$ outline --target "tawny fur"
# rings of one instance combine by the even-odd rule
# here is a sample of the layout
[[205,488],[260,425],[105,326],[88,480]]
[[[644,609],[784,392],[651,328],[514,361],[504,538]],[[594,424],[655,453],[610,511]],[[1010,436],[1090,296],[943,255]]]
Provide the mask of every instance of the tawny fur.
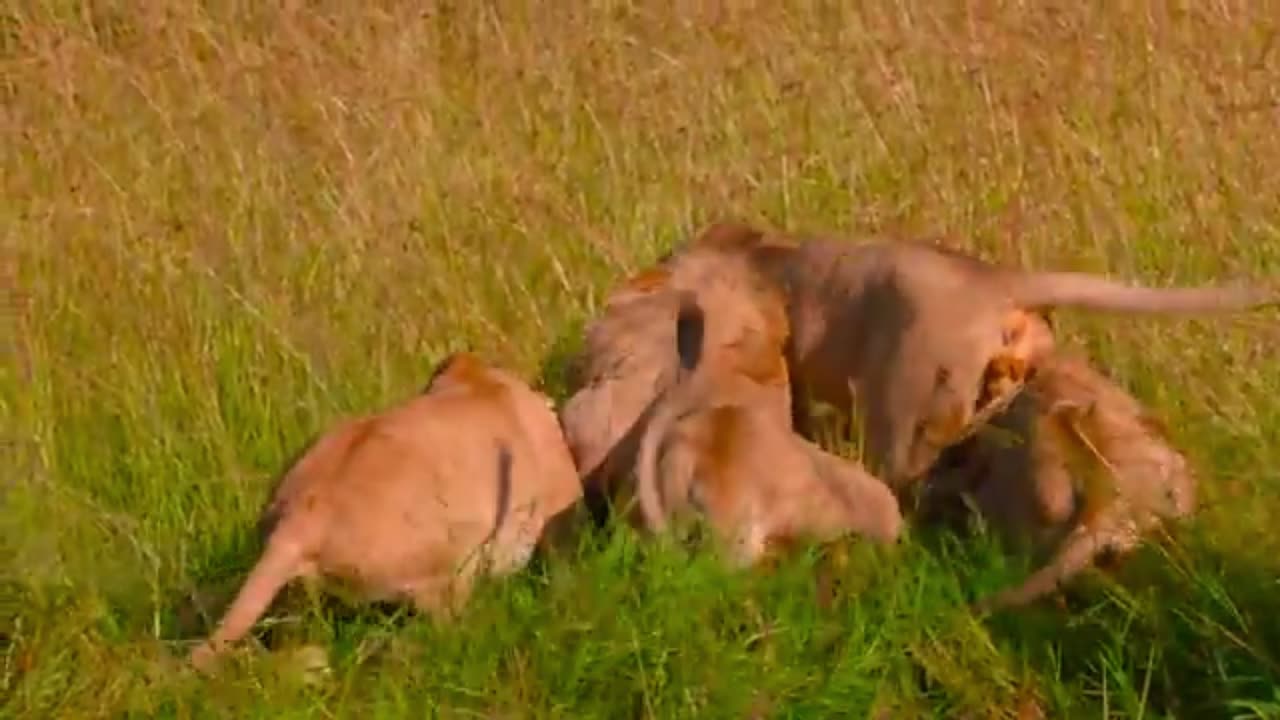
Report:
[[[820,400],[847,414],[852,408],[862,422],[869,468],[899,490],[924,475],[942,450],[972,430],[983,407],[980,396],[991,387],[986,380],[994,359],[1010,356],[1027,368],[1052,349],[1054,341],[1041,315],[1059,306],[1126,312],[1166,313],[1240,310],[1277,304],[1280,299],[1275,290],[1238,286],[1158,289],[1130,286],[1085,273],[1036,272],[994,265],[965,254],[923,242],[874,239],[860,242],[795,237],[792,249],[774,252],[766,269],[787,293],[792,335],[789,360],[798,407],[802,410],[809,400]],[[810,432],[805,412],[798,412],[796,423],[802,433]],[[765,233],[764,240],[785,246],[785,238]]]
[[1050,592],[1095,563],[1101,555],[1123,557],[1166,522],[1185,519],[1196,510],[1197,479],[1186,458],[1171,445],[1162,426],[1132,395],[1077,356],[1059,353],[1041,362],[1023,394],[987,428],[947,454],[951,466],[936,468],[928,482],[931,496],[942,502],[966,493],[986,522],[1009,542],[1051,552],[1048,562],[1021,584],[984,599],[978,606],[982,611],[1026,604]]
[[[607,485],[632,469],[646,408],[673,380],[676,368],[669,351],[678,292],[694,291],[711,315],[724,319],[722,347],[762,326],[757,299],[731,290],[754,272],[767,276],[770,296],[780,294],[790,325],[787,354],[796,427],[804,436],[813,434],[808,409],[811,400],[823,401],[844,414],[856,413],[866,434],[865,456],[871,469],[906,497],[943,449],[960,441],[1010,400],[1025,376],[1055,345],[1046,315],[1059,304],[1102,310],[1161,313],[1241,309],[1276,304],[1276,292],[1254,288],[1226,287],[1154,289],[1128,286],[1089,274],[1027,271],[994,265],[956,251],[920,242],[880,240],[849,242],[765,232],[740,223],[718,222],[701,231],[692,242],[614,291],[603,315],[589,326],[577,389],[560,414],[578,466],[588,485]],[[722,299],[712,306],[716,286]]]
[[780,354],[788,335],[785,301],[778,288],[754,270],[759,234],[744,226],[719,223],[698,236],[689,245],[666,257],[656,266],[631,277],[611,293],[602,314],[587,326],[584,348],[576,360],[574,391],[559,413],[579,471],[586,485],[601,489],[623,503],[636,454],[648,407],[676,379],[675,326],[681,293],[693,292],[702,308],[717,319],[705,341],[707,360],[744,374],[777,389],[777,402],[789,410],[791,400],[784,359]]
[[367,600],[406,600],[437,617],[448,617],[462,605],[479,573],[506,574],[525,566],[548,518],[577,501],[582,489],[556,417],[543,396],[509,373],[463,352],[441,362],[424,392],[379,414],[348,420],[320,436],[283,477],[264,515],[265,549],[246,582],[212,636],[193,651],[192,662],[204,669],[229,645],[246,634],[285,584],[296,578],[322,578],[348,586]]
[[[683,377],[660,396],[639,446],[637,493],[645,526],[652,532],[666,531],[669,517],[706,520],[729,559],[738,566],[750,566],[761,560],[769,549],[802,540],[823,542],[854,533],[887,543],[896,541],[903,521],[896,500],[888,488],[856,464],[825,452],[791,431],[790,408],[783,404],[780,385],[767,384],[723,362],[723,357],[707,357],[698,346],[702,334],[712,335],[719,318],[699,309],[695,295],[689,292],[679,315],[677,337]],[[771,350],[781,365],[781,347]]]

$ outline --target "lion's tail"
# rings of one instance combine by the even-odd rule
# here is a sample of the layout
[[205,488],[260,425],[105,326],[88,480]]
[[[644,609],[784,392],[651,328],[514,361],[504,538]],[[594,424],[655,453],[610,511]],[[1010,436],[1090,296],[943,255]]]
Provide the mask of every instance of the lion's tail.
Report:
[[203,670],[228,645],[242,638],[264,613],[283,586],[300,574],[304,558],[303,548],[294,535],[281,528],[273,532],[262,555],[253,568],[237,596],[212,635],[192,652],[191,663]]
[[[680,372],[678,378],[656,402],[656,410],[646,424],[639,447],[637,461],[637,499],[646,525],[651,532],[662,532],[667,528],[666,510],[662,503],[658,474],[658,450],[678,418],[684,414],[686,408],[696,403],[705,382],[698,371],[705,344],[705,314],[693,292],[682,292],[676,325],[676,341]],[[683,402],[661,402],[670,397],[683,397]]]
[[1280,294],[1275,289],[1241,284],[1214,286],[1155,288],[1126,284],[1088,273],[1070,272],[1034,272],[1009,276],[1010,292],[1015,304],[1033,310],[1049,309],[1056,306],[1076,307],[1098,311],[1171,314],[1239,311],[1280,305]]

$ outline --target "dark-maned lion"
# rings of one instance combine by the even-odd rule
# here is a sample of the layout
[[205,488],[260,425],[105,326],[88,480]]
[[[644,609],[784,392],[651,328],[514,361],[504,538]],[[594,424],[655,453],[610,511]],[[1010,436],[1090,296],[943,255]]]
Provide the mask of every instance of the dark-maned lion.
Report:
[[1129,553],[1166,522],[1185,519],[1195,512],[1197,479],[1186,458],[1171,445],[1161,424],[1127,391],[1075,355],[1060,352],[1040,362],[1023,393],[986,427],[957,447],[948,450],[926,483],[926,512],[966,494],[979,514],[1009,542],[1051,552],[1048,561],[1024,582],[981,601],[977,608],[985,610],[1026,604],[1065,583],[1104,555],[1116,557]]

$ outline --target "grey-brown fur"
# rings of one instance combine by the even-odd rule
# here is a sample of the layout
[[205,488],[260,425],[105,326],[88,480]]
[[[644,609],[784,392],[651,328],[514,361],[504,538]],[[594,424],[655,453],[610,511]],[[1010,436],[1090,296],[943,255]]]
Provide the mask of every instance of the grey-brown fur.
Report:
[[[876,239],[854,242],[765,232],[740,223],[721,222],[704,229],[693,241],[615,291],[603,314],[589,325],[577,389],[560,414],[567,436],[587,485],[606,486],[631,471],[648,404],[673,381],[676,366],[670,352],[678,293],[691,290],[724,327],[714,346],[729,348],[761,324],[757,303],[740,290],[742,278],[761,271],[784,294],[790,328],[787,355],[797,429],[809,435],[808,400],[815,399],[857,414],[866,433],[866,460],[896,490],[908,492],[944,449],[975,429],[986,402],[1007,399],[985,397],[992,365],[1010,357],[1026,370],[1052,349],[1053,338],[1042,315],[1058,305],[1131,312],[1183,312],[1237,309],[1276,304],[1276,293],[1256,288],[1228,287],[1156,289],[1133,287],[1088,274],[1026,271],[994,265],[962,253],[921,242]],[[1010,338],[1010,327],[1028,328],[1025,338]]]
[[[852,404],[865,428],[869,466],[897,488],[920,476],[932,465],[941,450],[969,429],[990,362],[1008,349],[1007,325],[1018,314],[1047,312],[1058,306],[1127,312],[1160,313],[1235,310],[1278,304],[1276,291],[1241,286],[1161,289],[1134,287],[1083,273],[1035,272],[997,266],[963,254],[921,242],[881,240],[849,242],[827,239],[800,239],[787,257],[776,254],[772,272],[787,291],[792,332],[791,369],[797,397],[819,399],[847,412]],[[803,430],[803,413],[797,419]]]

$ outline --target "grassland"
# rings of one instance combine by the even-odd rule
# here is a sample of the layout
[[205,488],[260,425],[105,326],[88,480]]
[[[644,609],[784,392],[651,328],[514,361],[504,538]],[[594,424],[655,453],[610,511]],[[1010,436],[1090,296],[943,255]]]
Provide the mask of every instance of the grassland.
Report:
[[[246,649],[214,680],[195,678],[177,661],[227,601],[257,551],[252,525],[274,475],[307,439],[336,419],[411,393],[444,352],[469,347],[564,393],[557,364],[608,287],[714,217],[735,217],[796,230],[942,232],[981,255],[1021,264],[1102,271],[1155,284],[1280,273],[1280,15],[1274,3],[1019,3],[869,0],[863,3],[435,3],[200,3],[55,2],[20,2],[0,12],[5,363],[0,384],[6,454],[0,543],[0,700],[6,717],[798,717],[1036,717],[1193,718],[1280,717],[1280,338],[1274,314],[1213,321],[1061,317],[1065,338],[1087,349],[1164,417],[1203,474],[1204,509],[1171,552],[1146,551],[1113,581],[1086,580],[1063,611],[1050,605],[978,622],[963,602],[1020,576],[1026,564],[982,541],[914,537],[893,557],[855,549],[835,603],[819,606],[807,555],[764,577],[724,574],[705,560],[644,551],[626,532],[610,532],[575,557],[484,588],[456,628],[401,614],[301,603],[281,605],[265,638],[275,652]],[[307,641],[331,648],[329,675],[310,684],[289,649]]]

